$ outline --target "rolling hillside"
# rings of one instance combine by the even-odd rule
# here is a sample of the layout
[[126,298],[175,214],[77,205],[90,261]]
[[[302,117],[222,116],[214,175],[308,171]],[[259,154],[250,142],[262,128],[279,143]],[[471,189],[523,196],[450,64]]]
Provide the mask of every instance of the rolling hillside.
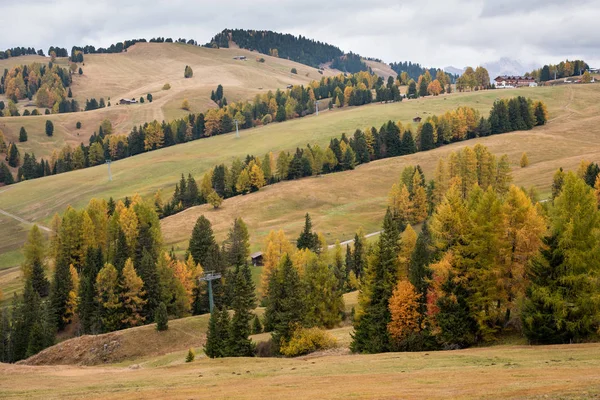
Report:
[[[489,91],[459,94],[384,105],[378,104],[337,110],[310,117],[243,131],[241,139],[236,139],[234,134],[223,135],[167,148],[118,161],[112,165],[113,182],[108,182],[105,165],[17,184],[0,193],[0,209],[30,221],[47,224],[54,212],[62,212],[67,205],[82,207],[93,197],[120,198],[137,193],[148,197],[161,188],[165,198],[170,196],[180,174],[190,172],[198,179],[209,168],[218,163],[229,163],[233,157],[244,157],[248,153],[260,156],[269,151],[291,150],[309,143],[327,144],[330,138],[353,132],[357,128],[380,125],[391,118],[409,124],[414,114],[440,114],[459,105],[470,105],[486,113],[496,97],[509,97],[520,94],[543,100],[548,104],[551,120],[547,126],[528,131],[476,139],[409,156],[383,160],[361,166],[353,171],[282,183],[265,188],[256,193],[226,200],[220,210],[214,211],[205,206],[194,208],[162,221],[166,243],[184,249],[195,219],[203,213],[212,221],[218,238],[222,239],[233,218],[241,215],[249,225],[253,249],[260,248],[264,237],[270,229],[283,229],[294,237],[301,228],[303,213],[311,212],[316,229],[324,233],[329,241],[349,239],[360,225],[370,232],[378,230],[384,210],[387,193],[404,166],[419,163],[430,177],[438,157],[465,145],[484,144],[497,154],[508,153],[513,164],[516,183],[525,186],[536,186],[547,197],[553,172],[560,166],[574,170],[581,159],[598,160],[600,156],[599,134],[593,130],[600,120],[595,85],[527,88],[517,91]],[[19,248],[25,238],[27,226],[0,214],[8,229],[0,232],[3,252],[0,256],[0,269],[7,269],[0,278],[6,301],[20,285],[17,266],[21,258]],[[518,161],[523,151],[528,153],[531,165],[524,169],[517,168]]]
[[[77,145],[82,142],[87,143],[90,135],[97,130],[101,122],[107,118],[112,122],[115,133],[129,133],[132,127],[155,119],[169,121],[189,114],[180,108],[183,99],[188,98],[191,112],[200,112],[217,105],[209,99],[211,93],[220,83],[224,86],[226,98],[230,101],[249,99],[258,93],[265,93],[269,90],[284,89],[289,84],[304,84],[322,77],[315,68],[283,59],[267,56],[241,49],[212,49],[177,43],[138,43],[123,53],[85,55],[82,75],[73,75],[72,92],[81,107],[85,107],[85,100],[91,98],[111,100],[111,107],[84,112],[38,116],[5,117],[0,119],[0,126],[8,141],[17,142],[20,128],[25,126],[30,140],[19,144],[21,153],[33,151],[37,157],[48,157],[54,149],[61,148],[66,143]],[[50,59],[38,56],[24,56],[0,60],[0,70],[17,65],[38,62],[47,63]],[[116,105],[119,99],[144,97],[150,92],[154,102],[124,106]],[[54,136],[50,138],[45,135],[44,124],[47,119],[53,121],[55,128]],[[183,73],[186,65],[191,65],[195,75],[190,79],[185,79]],[[246,55],[247,61],[234,60],[233,56]],[[170,83],[171,90],[161,90],[165,83]],[[58,59],[58,64],[66,66],[66,59]],[[75,127],[77,120],[83,123],[79,131]],[[265,58],[265,63],[256,62],[257,57]],[[27,101],[20,101],[19,106],[23,109]],[[292,68],[297,68],[297,74],[290,73]],[[332,75],[335,71],[323,72]],[[0,100],[8,101],[3,95]]]

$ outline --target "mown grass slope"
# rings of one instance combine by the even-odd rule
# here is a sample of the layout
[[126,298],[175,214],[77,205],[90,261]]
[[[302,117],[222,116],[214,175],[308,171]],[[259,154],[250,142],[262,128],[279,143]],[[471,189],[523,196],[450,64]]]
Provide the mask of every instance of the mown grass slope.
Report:
[[[96,54],[84,55],[83,75],[73,74],[72,93],[83,109],[86,100],[91,98],[111,100],[111,107],[92,111],[64,114],[21,117],[5,117],[0,119],[0,127],[9,141],[17,142],[21,126],[26,128],[30,140],[18,145],[22,152],[35,152],[36,156],[49,156],[53,150],[66,144],[77,145],[82,142],[87,143],[90,136],[106,117],[111,121],[116,133],[129,133],[132,127],[156,119],[160,121],[182,117],[188,113],[180,108],[184,98],[189,99],[191,112],[200,112],[216,106],[210,99],[210,93],[220,84],[224,85],[225,95],[229,102],[250,99],[257,93],[265,93],[269,90],[284,89],[289,84],[305,84],[322,77],[316,69],[305,65],[240,49],[212,49],[176,43],[138,43],[121,54]],[[0,70],[18,65],[36,62],[47,63],[50,59],[37,56],[26,56],[0,60]],[[149,93],[153,94],[153,102],[124,106],[117,105],[119,98],[143,98]],[[52,138],[46,137],[44,128],[46,119],[52,120],[56,128]],[[189,79],[183,77],[185,65],[191,65],[195,75]],[[247,55],[247,61],[233,60],[236,55]],[[19,107],[24,110],[28,100],[19,101]],[[57,59],[58,64],[67,66],[67,59]],[[169,83],[172,89],[162,90],[164,83]],[[82,129],[76,130],[76,121],[82,122]],[[257,57],[266,59],[264,63],[256,62]],[[297,68],[297,74],[290,73],[292,68]],[[8,101],[2,94],[0,100]],[[334,74],[333,70],[324,74]]]
[[339,399],[346,398],[369,399],[447,399],[498,399],[591,399],[600,397],[600,344],[581,344],[556,346],[501,346],[451,351],[365,355],[326,355],[292,359],[278,358],[247,358],[209,359],[199,357],[192,363],[183,363],[184,352],[175,355],[181,361],[165,360],[167,365],[149,363],[128,367],[99,367],[0,365],[0,398],[11,399],[25,397],[33,399],[137,399],[141,398],[196,399],[226,398],[231,399]]

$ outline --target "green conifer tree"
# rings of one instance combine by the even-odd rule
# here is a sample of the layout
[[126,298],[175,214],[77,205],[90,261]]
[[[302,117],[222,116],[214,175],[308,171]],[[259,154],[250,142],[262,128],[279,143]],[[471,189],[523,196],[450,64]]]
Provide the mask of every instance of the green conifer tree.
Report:
[[363,289],[370,294],[362,316],[355,321],[354,327],[355,331],[350,349],[354,352],[367,353],[376,353],[389,351],[391,347],[390,337],[387,326],[391,319],[391,315],[388,306],[389,299],[397,282],[398,258],[400,233],[391,211],[388,207],[384,220],[383,231],[380,236],[372,262],[369,266],[370,279],[365,282],[368,286]]
[[160,332],[168,330],[168,321],[167,308],[164,302],[160,302],[159,306],[155,312],[155,316],[156,330]]
[[251,331],[252,310],[255,308],[256,297],[255,296],[255,288],[252,280],[252,276],[249,265],[237,266],[234,276],[232,306],[234,313],[230,326],[227,345],[227,353],[229,356],[244,357],[249,357],[253,355],[254,349],[254,345],[249,338]]
[[303,290],[299,275],[291,260],[287,254],[282,259],[279,265],[269,279],[269,294],[266,300],[267,305],[265,313],[265,326],[273,327],[272,338],[275,349],[277,353],[282,343],[289,341],[296,326],[303,323],[305,316],[305,309],[303,299]]

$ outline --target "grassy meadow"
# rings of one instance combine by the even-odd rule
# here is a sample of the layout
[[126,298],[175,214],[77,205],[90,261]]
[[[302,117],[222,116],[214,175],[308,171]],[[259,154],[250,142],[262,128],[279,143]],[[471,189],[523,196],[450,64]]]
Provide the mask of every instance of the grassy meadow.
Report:
[[291,359],[281,358],[242,358],[208,359],[199,355],[193,363],[184,363],[185,351],[131,365],[83,367],[73,366],[33,366],[0,364],[0,396],[4,399],[28,398],[33,399],[134,399],[145,398],[200,399],[226,398],[231,399],[345,399],[349,398],[364,399],[440,399],[444,398],[465,399],[497,398],[510,399],[591,399],[600,397],[600,345],[596,344],[551,346],[501,346],[461,350],[420,353],[390,353],[374,355],[324,354]]
[[[582,159],[597,160],[600,156],[600,134],[596,130],[600,117],[596,85],[559,86],[454,94],[390,104],[373,104],[361,107],[340,109],[282,123],[241,131],[241,139],[236,139],[233,133],[178,145],[112,163],[113,182],[108,182],[106,167],[100,166],[17,184],[0,193],[0,208],[33,222],[47,223],[55,212],[62,212],[66,206],[84,207],[92,197],[120,198],[137,193],[147,197],[161,189],[165,198],[169,197],[181,173],[191,172],[197,179],[213,165],[251,154],[260,156],[269,151],[291,150],[312,142],[325,146],[332,137],[338,137],[344,132],[350,134],[357,128],[377,126],[390,119],[410,124],[414,115],[439,114],[461,105],[471,105],[486,114],[496,98],[522,95],[546,101],[550,114],[550,123],[531,131],[511,133],[457,143],[437,149],[408,156],[382,160],[359,166],[356,170],[286,182],[264,188],[255,193],[226,200],[219,211],[203,206],[192,208],[162,221],[165,244],[184,251],[195,220],[202,213],[212,221],[218,240],[223,239],[234,217],[242,216],[249,226],[253,250],[260,249],[265,236],[272,229],[283,229],[293,238],[301,229],[305,212],[311,213],[315,228],[324,234],[330,243],[350,238],[360,226],[368,233],[378,230],[386,205],[387,192],[405,166],[419,163],[430,178],[438,158],[464,146],[482,142],[496,154],[508,154],[512,164],[515,183],[527,187],[536,186],[542,198],[548,196],[553,172],[560,166],[574,170]],[[19,274],[15,270],[20,260],[18,248],[25,238],[27,228],[13,220],[6,220],[0,232],[0,240],[14,243],[0,253],[0,268],[9,268],[14,276]],[[531,165],[523,170],[517,166],[523,151],[528,153]],[[0,277],[0,287],[5,293],[5,304],[9,290],[4,279]]]
[[[221,83],[225,89],[225,95],[229,102],[251,98],[258,93],[265,93],[269,90],[284,89],[289,84],[305,84],[322,77],[316,69],[284,59],[261,55],[266,60],[264,64],[256,61],[257,53],[239,49],[210,49],[191,45],[163,43],[138,43],[121,54],[90,54],[85,56],[82,75],[74,74],[72,88],[74,98],[83,110],[87,98],[111,100],[111,107],[91,111],[53,115],[9,117],[0,118],[0,127],[8,141],[17,142],[21,125],[27,130],[29,140],[18,145],[21,152],[33,152],[38,156],[49,157],[54,149],[62,147],[66,144],[78,145],[82,142],[87,143],[92,133],[97,130],[101,122],[107,118],[112,122],[115,134],[128,134],[132,127],[155,119],[168,121],[185,116],[189,112],[181,109],[183,99],[188,98],[191,112],[200,112],[217,105],[210,100],[210,93]],[[38,56],[26,56],[0,60],[0,71],[18,65],[36,62],[47,63],[50,59]],[[148,93],[152,93],[154,102],[122,106],[117,104],[120,98],[145,98]],[[49,118],[55,126],[54,137],[48,138],[45,134],[45,122]],[[190,79],[185,79],[183,73],[186,65],[191,65],[195,75]],[[33,106],[25,107],[30,102],[23,100],[18,103],[21,113],[26,108],[33,110]],[[247,61],[232,60],[235,55],[244,55],[248,57]],[[56,63],[67,67],[67,60],[59,58]],[[172,89],[162,90],[164,83],[169,83]],[[82,129],[76,130],[76,121],[82,122]],[[290,74],[291,68],[296,68],[299,74]],[[325,75],[332,75],[336,71],[326,70]],[[0,100],[7,102],[6,96],[0,95]]]

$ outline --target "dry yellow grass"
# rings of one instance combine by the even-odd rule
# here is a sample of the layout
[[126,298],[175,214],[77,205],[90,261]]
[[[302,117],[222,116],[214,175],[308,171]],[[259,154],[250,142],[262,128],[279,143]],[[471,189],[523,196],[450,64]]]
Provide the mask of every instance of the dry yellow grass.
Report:
[[479,399],[483,398],[522,399],[590,399],[600,397],[600,345],[596,344],[554,346],[502,346],[443,352],[413,353],[393,353],[374,355],[338,355],[292,359],[274,359],[240,358],[211,360],[200,356],[192,363],[183,363],[185,352],[177,353],[176,358],[127,367],[96,367],[0,365],[0,396],[4,399],[28,398],[35,399],[137,399],[142,398],[163,399],[212,399],[217,398],[240,399],[344,399],[348,398],[369,399]]
[[[267,61],[263,63],[256,62],[257,53],[239,49],[210,49],[191,45],[162,43],[138,43],[121,54],[95,54],[85,55],[84,75],[73,74],[72,92],[82,108],[88,98],[111,100],[112,107],[92,111],[57,115],[25,117],[5,117],[0,120],[0,126],[9,141],[17,141],[20,128],[24,126],[28,130],[29,141],[18,145],[22,152],[35,152],[37,156],[48,156],[53,149],[62,147],[66,143],[77,145],[82,142],[87,143],[90,136],[105,118],[111,120],[116,133],[128,133],[133,126],[154,120],[171,120],[188,114],[179,107],[184,98],[189,98],[192,112],[200,112],[216,105],[210,99],[210,94],[220,83],[224,86],[226,99],[233,101],[249,99],[257,93],[265,93],[269,90],[284,89],[289,84],[303,84],[322,78],[316,69],[287,60],[261,55]],[[50,59],[37,56],[27,56],[0,60],[0,70],[17,65],[39,62],[47,63]],[[154,102],[125,106],[117,106],[118,99],[144,97],[152,92]],[[44,127],[47,118],[55,123],[55,132],[52,138],[46,137]],[[190,65],[195,73],[192,79],[185,79],[182,74],[186,65]],[[244,55],[248,57],[247,61],[232,60],[235,55]],[[76,121],[82,121],[82,129],[75,130]],[[161,90],[165,83],[172,85],[170,90]],[[299,74],[290,74],[291,68],[296,68]],[[66,59],[58,59],[59,64],[66,65]],[[20,101],[19,106],[23,109],[27,101]],[[6,101],[5,96],[0,96],[0,100]],[[324,74],[334,74],[332,70]]]

